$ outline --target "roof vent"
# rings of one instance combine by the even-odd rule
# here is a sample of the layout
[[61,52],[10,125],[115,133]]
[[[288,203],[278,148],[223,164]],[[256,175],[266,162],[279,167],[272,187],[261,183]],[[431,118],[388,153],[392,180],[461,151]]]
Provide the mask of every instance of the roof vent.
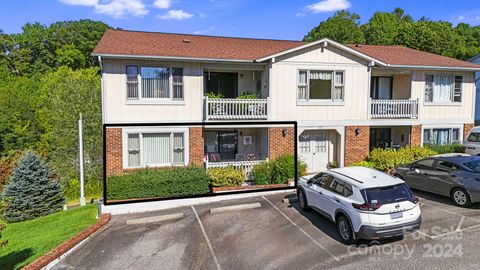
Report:
[[362,47],[364,45],[358,44],[356,44],[355,47]]
[[182,42],[185,43],[189,43],[192,41],[189,39],[183,39]]

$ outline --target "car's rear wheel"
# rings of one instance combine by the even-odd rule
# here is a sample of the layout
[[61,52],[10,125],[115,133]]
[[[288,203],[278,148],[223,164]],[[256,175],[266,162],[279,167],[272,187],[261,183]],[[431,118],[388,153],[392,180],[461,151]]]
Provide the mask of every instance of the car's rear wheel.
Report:
[[307,198],[304,191],[302,189],[298,189],[297,191],[297,195],[300,206],[303,211],[309,211],[310,207],[309,209]]
[[452,201],[457,205],[463,207],[467,207],[471,205],[471,200],[469,195],[464,189],[460,188],[456,188],[452,190],[451,197]]
[[351,225],[349,221],[346,216],[342,215],[340,215],[337,220],[337,228],[341,239],[343,243],[348,244],[352,244],[356,241],[355,240],[353,236],[353,230]]

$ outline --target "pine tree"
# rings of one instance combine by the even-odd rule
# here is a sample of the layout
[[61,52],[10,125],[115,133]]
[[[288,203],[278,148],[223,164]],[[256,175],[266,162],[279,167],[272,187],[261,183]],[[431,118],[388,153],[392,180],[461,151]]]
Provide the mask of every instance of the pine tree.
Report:
[[37,155],[31,152],[27,152],[23,158],[18,163],[9,182],[5,187],[3,197],[8,203],[3,215],[4,220],[8,222],[15,222],[32,219],[41,216],[46,215],[61,210],[64,202],[62,191],[60,183],[52,179],[52,174],[47,165],[41,161]]

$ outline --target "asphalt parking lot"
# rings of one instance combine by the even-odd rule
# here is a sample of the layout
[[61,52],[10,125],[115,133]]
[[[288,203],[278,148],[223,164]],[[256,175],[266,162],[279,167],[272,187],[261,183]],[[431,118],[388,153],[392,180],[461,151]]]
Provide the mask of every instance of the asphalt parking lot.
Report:
[[[339,241],[335,225],[315,212],[301,212],[297,202],[285,203],[281,199],[297,197],[294,193],[269,195],[197,206],[177,208],[164,211],[114,216],[109,225],[60,262],[54,269],[438,269],[477,269],[480,262],[478,254],[480,247],[480,207],[460,208],[451,204],[448,199],[426,193],[413,191],[421,200],[422,216],[423,220],[421,230],[405,237],[379,242],[362,241],[355,246],[346,246]],[[210,213],[210,209],[246,203],[248,209]],[[130,224],[145,218],[149,218],[175,214],[175,220]]]

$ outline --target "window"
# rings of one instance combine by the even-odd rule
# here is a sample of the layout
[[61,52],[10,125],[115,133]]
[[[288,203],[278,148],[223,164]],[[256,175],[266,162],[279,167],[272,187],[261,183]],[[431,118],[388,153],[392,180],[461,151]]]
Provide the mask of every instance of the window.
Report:
[[325,100],[340,101],[344,99],[344,82],[345,80],[343,71],[331,71],[309,70],[299,70],[298,77],[297,99],[306,101],[311,100]]
[[183,79],[183,68],[155,67],[150,67],[126,66],[127,82],[127,99],[164,99],[181,100],[184,98]]
[[185,150],[184,133],[161,132],[157,133],[148,133],[129,133],[127,137],[128,161],[128,167],[160,166],[183,165],[185,164]]
[[480,142],[480,133],[470,133],[469,137],[467,139],[468,142]]
[[325,173],[321,173],[317,175],[316,175],[312,181],[315,184],[323,188],[328,189],[334,178],[330,175]]
[[463,78],[462,76],[442,75],[426,75],[425,82],[426,80],[425,91],[425,102],[438,102],[442,103],[449,102],[461,102],[462,98],[462,84]]
[[440,160],[441,161],[438,161],[436,168],[438,171],[447,172],[453,172],[458,170],[458,167],[456,165],[449,162]]
[[375,188],[366,189],[364,193],[364,198],[367,203],[374,204],[388,204],[403,201],[407,201],[411,199],[413,195],[406,185],[407,184],[401,184],[397,185],[385,187]]
[[424,169],[432,169],[434,162],[436,161],[432,159],[423,159],[425,160],[421,160],[415,163],[414,164],[413,168]]
[[423,133],[424,137],[423,140],[424,144],[427,144],[442,145],[460,143],[460,129],[458,128],[434,128],[432,129],[424,129]]
[[347,197],[349,197],[354,194],[353,193],[352,186],[349,184],[337,179],[334,179],[329,188],[329,190],[342,196]]

